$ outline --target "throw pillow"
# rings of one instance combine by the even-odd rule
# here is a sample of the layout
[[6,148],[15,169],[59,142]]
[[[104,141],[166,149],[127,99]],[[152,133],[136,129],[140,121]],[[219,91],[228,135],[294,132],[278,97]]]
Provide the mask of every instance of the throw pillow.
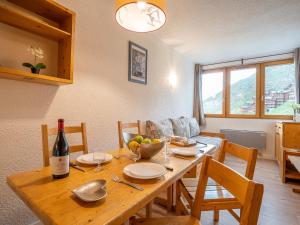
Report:
[[172,124],[170,120],[168,119],[157,122],[153,121],[146,121],[146,127],[147,135],[153,138],[169,137],[174,136]]
[[172,119],[171,119],[173,127],[174,134],[177,136],[184,137],[190,138],[190,134],[189,121],[186,119],[188,118],[181,117],[180,118]]
[[198,136],[200,132],[201,131],[198,123],[196,119],[197,118],[189,118],[190,135],[192,137]]

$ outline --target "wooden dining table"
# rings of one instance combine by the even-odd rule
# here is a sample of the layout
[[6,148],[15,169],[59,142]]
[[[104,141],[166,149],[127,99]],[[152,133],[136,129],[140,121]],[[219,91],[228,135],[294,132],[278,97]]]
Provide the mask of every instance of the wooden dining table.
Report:
[[[93,167],[85,167],[86,173],[70,167],[70,174],[66,179],[55,180],[52,178],[50,166],[28,172],[23,172],[7,177],[7,181],[9,185],[14,191],[27,205],[37,216],[44,224],[48,225],[98,225],[102,224],[109,225],[119,225],[126,221],[149,203],[162,192],[173,184],[196,165],[200,163],[205,154],[210,154],[217,148],[213,145],[208,145],[201,148],[205,153],[199,153],[194,157],[177,157],[174,155],[169,155],[167,165],[173,168],[173,171],[169,171],[162,177],[158,179],[148,180],[138,180],[127,177],[123,173],[123,168],[128,165],[134,163],[130,158],[124,157],[115,158],[109,163],[102,165],[102,171],[96,172]],[[107,198],[103,201],[91,203],[84,202],[75,197],[71,190],[79,187],[83,184],[98,179],[105,179],[107,182]],[[116,175],[125,180],[139,185],[145,189],[140,191],[123,184],[112,182],[112,176]],[[124,148],[119,150],[108,152],[114,155],[126,155],[130,152]],[[164,161],[164,152],[163,150],[150,161],[160,162]]]

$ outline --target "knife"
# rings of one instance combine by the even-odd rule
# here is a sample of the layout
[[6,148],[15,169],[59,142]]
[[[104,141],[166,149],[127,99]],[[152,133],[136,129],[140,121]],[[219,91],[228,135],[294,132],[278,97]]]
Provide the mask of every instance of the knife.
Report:
[[70,167],[71,167],[75,169],[79,170],[83,172],[86,172],[84,169],[77,165],[71,162],[69,163]]
[[173,168],[167,165],[163,165],[167,170],[172,171],[173,171]]

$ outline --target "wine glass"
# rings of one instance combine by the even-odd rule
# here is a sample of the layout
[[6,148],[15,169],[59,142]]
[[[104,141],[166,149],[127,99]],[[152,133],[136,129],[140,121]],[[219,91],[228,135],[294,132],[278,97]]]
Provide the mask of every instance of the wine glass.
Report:
[[104,161],[105,159],[101,157],[102,158],[100,158],[96,156],[96,152],[93,152],[93,161],[97,163],[97,167],[95,169],[96,172],[99,172],[103,169],[101,165]]
[[169,146],[171,141],[171,137],[167,136],[166,135],[163,139],[165,142],[164,154],[164,158],[165,162],[168,162],[169,160],[169,156],[168,158],[169,154]]
[[137,150],[132,151],[133,153],[133,158],[132,159],[136,162],[140,160],[141,158],[141,153],[140,148],[135,149]]

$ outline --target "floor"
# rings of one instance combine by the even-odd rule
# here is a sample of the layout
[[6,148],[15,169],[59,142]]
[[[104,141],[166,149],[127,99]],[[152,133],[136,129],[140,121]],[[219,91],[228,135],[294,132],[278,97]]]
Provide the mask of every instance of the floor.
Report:
[[[263,183],[265,188],[262,206],[261,209],[259,221],[258,225],[300,225],[300,194],[292,193],[292,188],[297,186],[290,184],[282,184],[279,177],[278,171],[279,171],[277,163],[274,161],[258,159],[256,167],[255,175],[254,180],[260,183]],[[221,225],[234,225],[238,224],[228,212],[222,211],[220,215],[220,219],[219,223],[213,223],[213,216],[211,212],[206,212],[202,214],[201,225],[212,225],[216,224]],[[244,172],[243,170],[244,166],[242,162],[233,158],[228,159],[225,164],[242,173]],[[166,216],[166,211],[158,206],[154,205],[154,216]]]

